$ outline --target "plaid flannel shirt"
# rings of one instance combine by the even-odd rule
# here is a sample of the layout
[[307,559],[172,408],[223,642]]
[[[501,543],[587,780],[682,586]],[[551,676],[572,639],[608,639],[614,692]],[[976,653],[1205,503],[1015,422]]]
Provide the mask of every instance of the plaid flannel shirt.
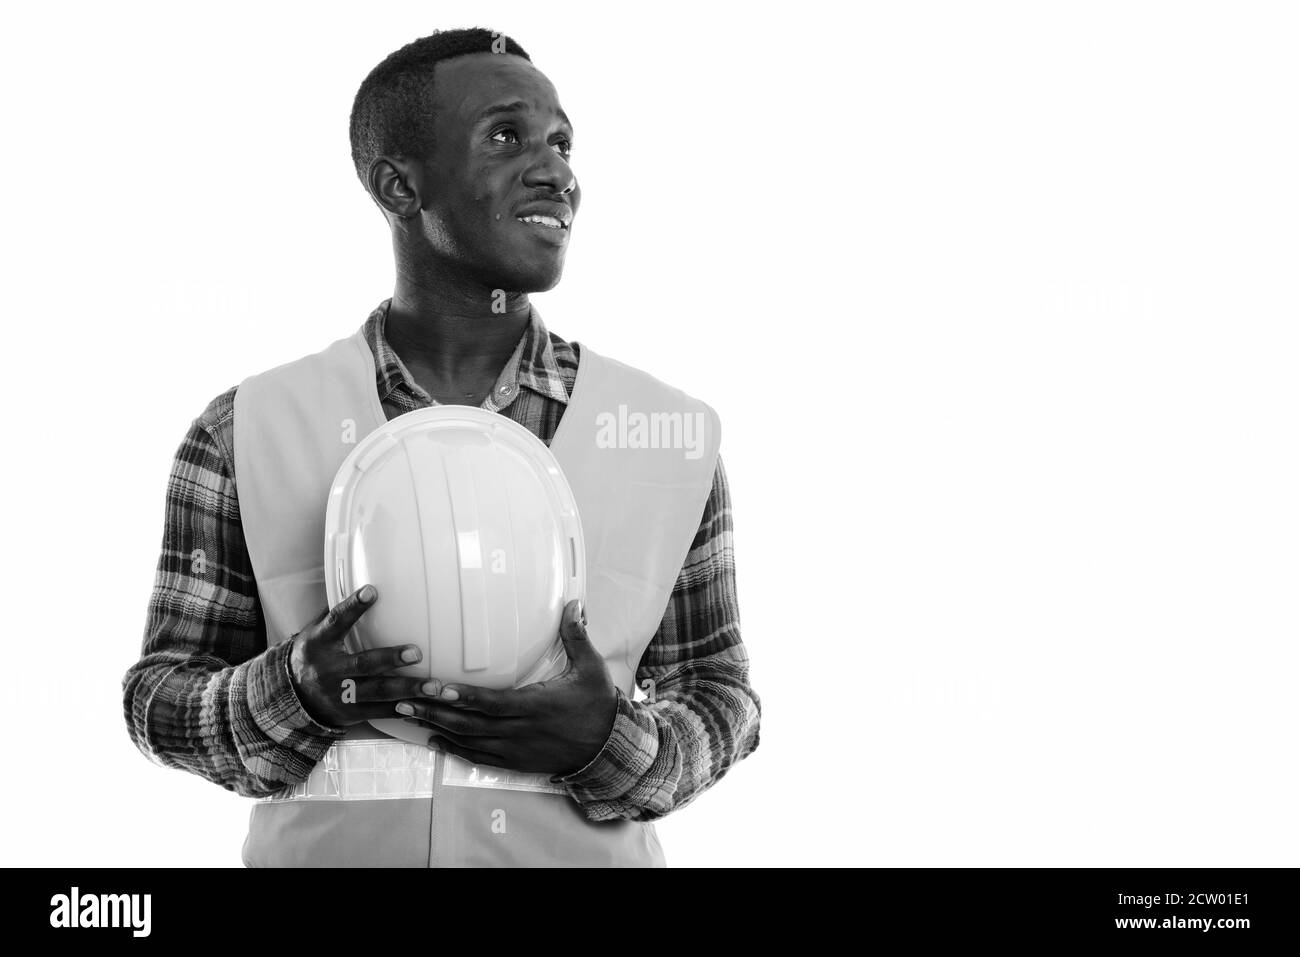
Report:
[[[254,576],[241,525],[233,465],[233,387],[214,399],[191,425],[175,455],[168,482],[161,552],[149,604],[141,657],[123,680],[125,718],[134,744],[157,764],[186,769],[241,795],[263,797],[303,780],[341,732],[321,725],[306,714],[287,673],[289,641],[268,647]],[[615,722],[604,747],[586,767],[559,779],[591,820],[623,819],[654,820],[688,803],[759,745],[760,700],[748,682],[748,657],[741,640],[735,584],[731,509],[726,474],[719,456],[710,495],[660,625],[639,663],[636,682],[654,681],[655,699],[633,701],[619,689]],[[509,416],[549,444],[567,404],[579,360],[578,348],[547,330],[535,308],[529,324],[482,407]],[[362,329],[375,357],[377,390],[389,418],[437,403],[415,382],[384,336],[388,299],[369,315]],[[190,559],[196,548],[204,551],[201,573]]]

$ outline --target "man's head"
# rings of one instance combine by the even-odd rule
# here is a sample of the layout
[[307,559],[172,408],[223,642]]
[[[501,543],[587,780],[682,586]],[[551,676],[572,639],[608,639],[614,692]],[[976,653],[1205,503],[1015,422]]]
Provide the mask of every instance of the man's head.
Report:
[[387,57],[367,76],[356,95],[350,121],[352,155],[357,174],[390,223],[398,253],[409,265],[490,289],[525,292],[548,290],[560,280],[570,227],[581,195],[567,161],[573,133],[550,81],[533,66],[527,52],[510,38],[481,29],[441,31],[410,43]]

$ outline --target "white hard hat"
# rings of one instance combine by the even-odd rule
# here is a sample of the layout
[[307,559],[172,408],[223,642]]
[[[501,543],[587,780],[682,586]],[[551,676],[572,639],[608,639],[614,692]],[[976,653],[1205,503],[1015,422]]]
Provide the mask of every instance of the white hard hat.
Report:
[[[342,463],[330,488],[326,516],[324,567],[329,607],[367,583],[377,587],[379,598],[348,635],[349,651],[415,643],[423,649],[423,660],[396,673],[500,689],[521,686],[559,674],[568,662],[558,635],[564,604],[585,594],[585,549],[575,498],[553,453],[536,436],[506,416],[470,406],[443,405],[400,414],[362,439]],[[372,722],[390,735],[423,742],[429,734],[395,719]]]

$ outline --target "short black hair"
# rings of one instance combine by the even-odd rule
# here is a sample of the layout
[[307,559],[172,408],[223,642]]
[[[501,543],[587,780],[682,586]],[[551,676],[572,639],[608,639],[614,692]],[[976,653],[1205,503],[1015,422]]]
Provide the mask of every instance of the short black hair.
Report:
[[482,52],[507,53],[532,61],[528,54],[517,42],[501,33],[480,27],[438,31],[411,42],[390,54],[367,75],[355,96],[349,123],[352,159],[358,176],[368,191],[367,174],[373,158],[383,155],[425,156],[433,138],[433,68],[437,63],[457,57]]

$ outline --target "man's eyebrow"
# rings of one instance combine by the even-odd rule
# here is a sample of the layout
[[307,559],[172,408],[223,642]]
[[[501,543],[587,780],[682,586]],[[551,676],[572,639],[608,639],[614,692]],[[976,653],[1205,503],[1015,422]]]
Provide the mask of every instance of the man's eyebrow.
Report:
[[476,118],[476,123],[500,114],[519,112],[527,109],[527,104],[520,100],[500,103],[489,106],[480,112]]
[[[482,110],[475,119],[475,124],[499,115],[515,113],[528,110],[528,104],[521,100],[516,100],[491,105]],[[561,120],[572,129],[572,124],[567,115],[561,108],[556,111]]]

